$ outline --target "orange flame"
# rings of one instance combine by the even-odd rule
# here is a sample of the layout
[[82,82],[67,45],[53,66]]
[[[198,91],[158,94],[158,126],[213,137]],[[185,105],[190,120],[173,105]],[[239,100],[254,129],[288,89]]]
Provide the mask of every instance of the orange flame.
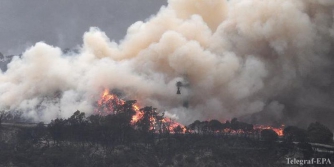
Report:
[[186,131],[186,127],[183,125],[177,122],[172,120],[173,119],[167,118],[163,118],[162,122],[167,123],[168,125],[168,130],[172,133],[174,133],[174,129],[178,127],[179,125],[181,129],[181,133],[185,133]]
[[[124,100],[120,99],[115,95],[110,93],[108,89],[105,89],[101,95],[101,96],[97,103],[98,104],[98,108],[96,111],[96,113],[104,115],[113,114],[117,114],[118,107],[119,107],[125,104]],[[163,129],[160,124],[163,124],[164,128],[168,130],[170,133],[174,133],[174,130],[178,129],[177,132],[180,133],[185,133],[187,128],[183,125],[169,118],[164,117],[163,115],[161,116],[156,115],[149,118],[151,125],[150,130],[157,132]],[[131,123],[131,124],[135,125],[138,121],[142,119],[144,115],[144,113],[137,104],[132,104],[132,108],[135,112],[135,113],[132,118]],[[266,129],[271,129],[276,132],[279,136],[283,136],[283,133],[284,125],[280,126],[282,127],[275,127],[263,125],[254,125],[254,130],[256,130],[260,131]],[[223,131],[224,133],[228,133],[239,134],[248,133],[241,130],[233,131],[235,130],[229,129],[224,129]],[[180,127],[181,129],[177,128]]]
[[[97,103],[98,104],[98,108],[96,111],[97,114],[105,115],[112,114],[116,114],[117,112],[117,107],[121,106],[125,104],[125,100],[120,99],[115,95],[110,93],[109,89],[105,89],[101,95],[101,96]],[[152,124],[150,128],[150,130],[155,130],[158,123],[158,121],[160,121],[168,125],[168,130],[172,133],[174,132],[174,128],[180,126],[182,130],[182,132],[185,132],[185,128],[186,127],[181,124],[171,120],[170,118],[164,118],[163,116],[161,120],[158,120],[154,117],[150,117],[150,121]],[[132,108],[135,112],[135,113],[132,118],[131,123],[133,125],[139,121],[144,115],[144,114],[140,109],[140,107],[136,104],[132,104]]]
[[136,112],[134,116],[132,118],[131,123],[134,124],[140,120],[143,116],[143,115],[142,111],[141,113],[139,108],[136,104],[132,104],[134,105],[132,106],[135,112]]
[[99,99],[97,103],[98,104],[98,108],[94,111],[97,113],[102,115],[115,114],[117,111],[117,106],[120,106],[124,104],[125,103],[124,101],[120,99],[116,96],[112,94],[110,94],[108,89],[105,89],[102,94],[100,99]]
[[254,128],[255,130],[259,130],[270,129],[274,131],[279,135],[277,136],[283,136],[284,125],[281,125],[281,127],[276,127],[278,128],[275,127],[263,125],[255,125]]

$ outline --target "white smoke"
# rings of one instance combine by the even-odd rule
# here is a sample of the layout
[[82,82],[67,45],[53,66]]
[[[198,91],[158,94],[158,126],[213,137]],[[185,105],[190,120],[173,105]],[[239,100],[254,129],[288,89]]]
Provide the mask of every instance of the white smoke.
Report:
[[[26,50],[21,57],[14,58],[8,66],[8,70],[0,74],[0,107],[6,110],[22,110],[26,117],[46,122],[57,117],[67,117],[77,110],[92,114],[95,103],[104,88],[123,90],[127,98],[138,100],[141,105],[153,105],[182,123],[189,123],[197,119],[225,119],[260,112],[266,109],[280,115],[284,105],[272,100],[276,97],[283,96],[290,90],[297,89],[300,94],[311,95],[303,89],[306,81],[314,83],[316,87],[332,84],[331,72],[325,72],[332,64],[331,57],[334,33],[333,10],[334,0],[235,0],[169,0],[168,7],[162,7],[158,14],[143,22],[136,22],[128,29],[126,37],[119,43],[112,42],[99,28],[92,28],[83,35],[83,44],[78,53],[63,54],[61,49],[41,42]],[[187,86],[181,87],[181,95],[176,94],[176,81],[187,82]],[[189,102],[189,108],[181,107],[184,102]],[[327,96],[326,93],[318,96]]]

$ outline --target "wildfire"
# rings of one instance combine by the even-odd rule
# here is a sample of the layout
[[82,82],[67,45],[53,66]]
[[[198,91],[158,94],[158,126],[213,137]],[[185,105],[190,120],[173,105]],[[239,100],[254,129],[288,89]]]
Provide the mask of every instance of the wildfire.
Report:
[[[148,111],[150,125],[149,129],[157,133],[163,131],[167,130],[171,133],[185,133],[187,129],[185,126],[169,118],[164,117],[164,112],[160,115],[156,112],[154,108],[150,107],[141,108],[136,104],[136,100],[129,103],[132,106],[128,106],[136,113],[132,117],[131,124],[134,125],[143,118],[146,112],[146,117]],[[98,105],[96,112],[98,114],[105,115],[112,114],[116,114],[122,111],[122,106],[126,105],[126,101],[122,100],[116,94],[111,94],[109,90],[105,89],[101,95],[101,96],[97,103]],[[283,136],[284,124],[280,127],[275,127],[263,125],[254,125],[253,131],[260,131],[266,129],[271,129],[276,132],[279,136]],[[250,132],[245,132],[241,129],[236,131],[229,128],[222,130],[223,133],[232,133],[239,134],[248,133]]]
[[169,128],[168,126],[168,128],[170,132],[174,132],[174,128],[175,130],[178,126],[180,129],[179,129],[181,133],[185,133],[186,131],[186,127],[183,125],[177,122],[172,120],[169,118],[163,118],[162,122],[167,123],[168,123]]
[[136,111],[135,115],[132,117],[132,119],[131,123],[133,124],[137,122],[143,117],[143,113],[139,111],[141,110],[140,109],[135,103],[133,106],[134,111]]
[[[121,106],[125,104],[125,102],[124,100],[117,98],[119,97],[114,94],[111,94],[109,90],[110,89],[104,89],[103,93],[102,93],[100,98],[97,103],[98,105],[97,110],[96,108],[95,113],[103,115],[113,114],[117,114],[120,107]],[[134,116],[133,115],[132,120],[131,122],[134,123],[138,121],[143,115],[139,108],[136,104],[132,104],[132,109],[136,112]]]
[[[119,111],[122,105],[123,105],[127,102],[123,100],[118,98],[115,94],[111,94],[109,90],[105,89],[101,95],[101,96],[97,103],[98,105],[97,109],[96,109],[95,113],[103,115],[113,114],[117,114]],[[168,128],[169,132],[173,133],[175,128],[180,127],[180,131],[184,133],[186,130],[185,126],[177,122],[176,122],[169,118],[164,117],[163,114],[160,116],[154,111],[152,112],[154,112],[150,118],[149,119],[151,123],[150,130],[156,131],[157,132],[164,128]],[[135,125],[138,121],[142,119],[144,115],[144,111],[137,104],[133,103],[131,103],[131,107],[135,113],[132,118],[131,123],[131,124]]]
[[281,125],[281,127],[276,127],[278,128],[275,127],[263,125],[255,125],[254,128],[255,130],[259,130],[270,129],[274,131],[279,135],[277,136],[283,136],[284,125]]
[[116,95],[110,94],[108,89],[105,89],[102,94],[100,99],[98,100],[97,105],[98,103],[98,108],[94,111],[97,113],[102,115],[115,114],[118,112],[118,106],[120,106],[124,104],[125,102],[117,97]]

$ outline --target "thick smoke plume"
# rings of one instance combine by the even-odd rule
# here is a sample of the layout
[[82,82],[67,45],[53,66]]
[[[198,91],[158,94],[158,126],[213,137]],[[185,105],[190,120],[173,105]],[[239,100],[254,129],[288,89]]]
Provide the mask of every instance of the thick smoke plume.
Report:
[[[198,119],[202,120],[215,119],[223,120],[263,112],[270,118],[281,120],[285,113],[320,107],[333,111],[333,63],[334,11],[333,13],[334,1],[328,0],[169,0],[167,7],[162,7],[159,13],[144,22],[138,21],[128,28],[127,35],[120,43],[113,42],[99,28],[92,28],[83,35],[83,43],[78,52],[63,53],[61,49],[41,42],[26,50],[21,57],[15,57],[8,65],[8,69],[0,74],[0,104],[2,109],[23,111],[25,117],[38,121],[49,121],[57,117],[67,117],[77,110],[91,114],[103,89],[120,90],[126,99],[137,99],[141,105],[150,105],[159,108],[161,112],[166,111],[166,115],[186,124]],[[178,81],[182,81],[181,95],[176,94]],[[183,107],[183,103],[188,103],[188,108]]]

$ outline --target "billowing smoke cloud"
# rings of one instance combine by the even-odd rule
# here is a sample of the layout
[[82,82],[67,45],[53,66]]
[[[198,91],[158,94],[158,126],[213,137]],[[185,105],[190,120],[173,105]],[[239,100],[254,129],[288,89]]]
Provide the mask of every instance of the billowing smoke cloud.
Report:
[[[320,106],[333,110],[334,106],[330,100],[333,96],[333,68],[332,49],[334,33],[333,11],[334,1],[330,0],[223,0],[169,0],[168,7],[162,7],[158,14],[144,22],[136,22],[128,29],[126,37],[119,43],[112,42],[99,28],[92,28],[83,35],[83,44],[78,53],[72,52],[64,54],[59,48],[42,43],[37,43],[22,54],[22,57],[15,57],[8,66],[8,70],[0,74],[0,104],[3,109],[23,111],[25,116],[32,119],[48,121],[57,117],[68,117],[77,109],[89,114],[93,112],[95,102],[104,88],[121,90],[127,99],[138,99],[141,105],[153,105],[170,116],[186,124],[197,119],[228,119],[266,111],[273,117],[280,119],[288,105],[294,104],[294,108],[309,106],[315,107]],[[182,82],[181,95],[176,94],[178,80]],[[187,102],[188,108],[182,106]]]

